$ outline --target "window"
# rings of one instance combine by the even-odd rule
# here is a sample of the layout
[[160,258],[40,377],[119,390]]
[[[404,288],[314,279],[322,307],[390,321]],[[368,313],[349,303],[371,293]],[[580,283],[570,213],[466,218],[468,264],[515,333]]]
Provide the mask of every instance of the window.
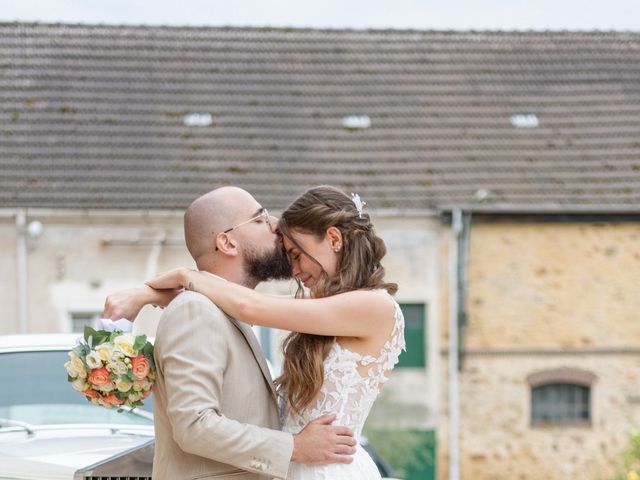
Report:
[[539,121],[537,115],[533,113],[516,113],[511,116],[511,123],[513,127],[518,128],[535,128],[539,126]]
[[265,357],[270,361],[274,361],[274,352],[273,331],[270,327],[259,326],[253,325],[252,328],[254,333],[260,344],[261,348],[264,353]]
[[204,127],[212,125],[212,114],[205,112],[193,112],[184,115],[183,119],[183,123],[185,126]]
[[343,128],[350,130],[362,130],[370,128],[371,124],[371,118],[367,115],[349,115],[342,118],[342,124]]
[[531,386],[531,425],[542,424],[564,424],[587,423],[591,422],[591,386],[596,377],[588,372],[566,369],[541,372],[530,376],[528,380]]
[[397,367],[426,367],[425,338],[425,304],[421,303],[402,303],[400,306],[404,315],[405,325],[405,333],[406,351],[401,354]]
[[71,324],[72,329],[72,333],[78,333],[83,334],[85,326],[94,326],[94,321],[101,317],[101,312],[95,311],[83,311],[81,312],[70,312]]
[[532,423],[550,422],[559,423],[581,421],[590,421],[590,389],[584,386],[569,384],[551,384],[538,387],[532,390]]

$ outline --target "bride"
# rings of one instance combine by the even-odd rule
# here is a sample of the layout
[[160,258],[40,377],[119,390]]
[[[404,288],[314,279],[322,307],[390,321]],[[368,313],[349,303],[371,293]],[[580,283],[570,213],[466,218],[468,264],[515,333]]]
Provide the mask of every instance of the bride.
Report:
[[[386,252],[383,240],[377,235],[358,195],[350,197],[336,187],[320,186],[309,190],[302,195],[283,213],[278,225],[283,244],[299,287],[295,299],[269,296],[213,276],[183,268],[164,273],[147,284],[156,289],[170,289],[182,287],[206,295],[229,315],[247,323],[292,331],[283,344],[284,362],[282,375],[275,380],[279,394],[284,398],[284,430],[297,433],[314,418],[325,414],[336,413],[335,425],[349,426],[358,438],[374,402],[404,348],[404,320],[399,306],[393,298],[398,286],[384,281],[385,272],[380,262]],[[308,465],[293,462],[288,477],[293,480],[348,479],[380,479],[375,463],[359,445],[352,464]],[[309,296],[305,298],[303,285],[309,290]]]

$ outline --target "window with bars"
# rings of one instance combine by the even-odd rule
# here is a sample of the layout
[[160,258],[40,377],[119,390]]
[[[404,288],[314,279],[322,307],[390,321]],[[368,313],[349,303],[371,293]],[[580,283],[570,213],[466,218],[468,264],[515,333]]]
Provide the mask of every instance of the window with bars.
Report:
[[72,333],[78,333],[83,334],[85,326],[89,326],[93,327],[96,319],[100,318],[102,312],[96,311],[83,311],[81,312],[77,311],[75,312],[70,312],[71,325]]
[[531,420],[532,424],[551,423],[571,423],[590,422],[591,418],[590,399],[590,386],[565,383],[554,383],[538,386],[533,388],[531,398],[532,405],[531,412]]

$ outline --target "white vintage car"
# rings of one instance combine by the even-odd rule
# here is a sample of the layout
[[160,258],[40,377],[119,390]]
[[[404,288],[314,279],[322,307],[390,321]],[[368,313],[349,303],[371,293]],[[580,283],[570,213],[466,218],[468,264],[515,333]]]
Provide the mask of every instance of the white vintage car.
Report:
[[[152,408],[152,396],[146,399],[144,407],[118,413],[116,409],[109,410],[89,403],[83,396],[71,388],[63,365],[68,359],[68,352],[74,345],[78,335],[58,334],[41,335],[20,335],[0,336],[0,480],[151,480],[154,440]],[[392,477],[389,467],[363,439],[363,444],[376,462],[383,477]]]
[[63,364],[68,360],[68,351],[74,346],[77,335],[52,335],[26,335],[0,336],[0,469],[0,479],[25,480],[29,479],[48,480],[60,479],[123,478],[151,479],[154,436],[153,428],[152,401],[147,400],[144,407],[120,413],[90,404],[68,384]]

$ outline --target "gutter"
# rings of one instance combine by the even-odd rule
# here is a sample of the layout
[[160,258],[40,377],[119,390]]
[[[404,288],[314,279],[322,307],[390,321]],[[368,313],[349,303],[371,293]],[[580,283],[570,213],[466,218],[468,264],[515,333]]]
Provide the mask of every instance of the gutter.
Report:
[[16,281],[18,314],[18,333],[23,334],[28,333],[28,300],[27,255],[27,241],[26,210],[18,210],[14,215],[17,235],[16,252]]
[[[107,217],[130,218],[182,218],[186,209],[165,210],[139,209],[78,209],[56,208],[57,209],[34,207],[26,207],[15,209],[0,208],[0,218],[11,218],[15,217],[17,212],[22,211],[28,211],[29,215],[33,216],[50,217]],[[436,209],[420,208],[413,209],[399,208],[382,208],[376,209],[367,207],[367,211],[373,216],[412,217],[437,217],[441,215],[440,211]],[[273,208],[273,213],[281,213],[284,209],[277,209]]]
[[459,374],[462,363],[464,351],[464,331],[467,319],[466,310],[466,284],[471,216],[470,212],[465,214],[462,208],[455,208],[452,212],[451,224],[452,234],[449,255],[449,278],[449,339],[448,358],[449,380],[449,449],[450,453],[449,464],[449,480],[459,480],[460,476],[459,427]]
[[454,209],[452,213],[452,231],[453,235],[450,242],[449,261],[449,343],[448,367],[449,371],[449,470],[449,480],[459,480],[459,369],[458,342],[459,338],[458,323],[458,247],[459,239],[462,229],[462,213],[460,209]]
[[13,218],[20,212],[24,212],[32,216],[59,218],[66,217],[104,217],[131,218],[182,218],[184,214],[184,210],[158,210],[136,209],[132,210],[126,209],[67,209],[59,208],[55,209],[47,208],[38,208],[24,207],[26,208],[12,209],[0,208],[0,218]]
[[503,203],[489,204],[470,203],[468,204],[443,204],[438,206],[437,211],[441,214],[448,214],[457,209],[460,209],[467,212],[493,214],[511,214],[515,215],[530,214],[543,214],[566,215],[576,214],[583,215],[593,214],[602,215],[604,214],[613,215],[619,214],[624,215],[640,215],[640,208],[636,205],[590,205],[578,204],[556,205],[527,205]]

